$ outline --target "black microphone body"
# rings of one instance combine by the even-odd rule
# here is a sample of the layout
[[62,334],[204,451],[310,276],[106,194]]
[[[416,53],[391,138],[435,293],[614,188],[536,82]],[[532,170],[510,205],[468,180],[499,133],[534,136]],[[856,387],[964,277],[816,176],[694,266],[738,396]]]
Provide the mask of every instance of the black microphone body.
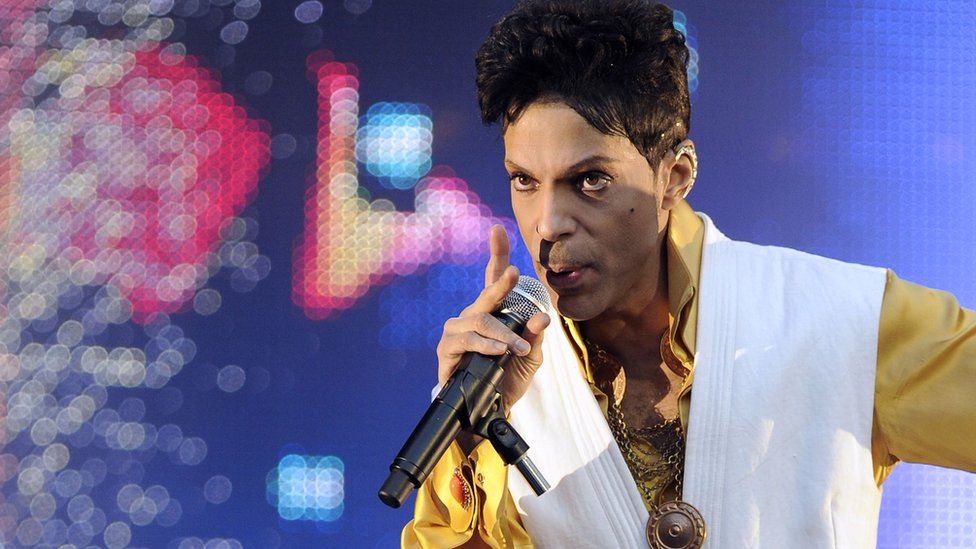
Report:
[[[489,356],[478,353],[466,353],[445,386],[435,398],[391,465],[389,475],[379,491],[379,498],[389,506],[397,508],[404,502],[412,489],[420,486],[462,429],[470,430],[492,410],[500,392],[499,384],[504,374],[504,367],[513,356],[507,351],[503,355]],[[514,332],[521,334],[528,319],[515,311],[503,310],[492,315]]]

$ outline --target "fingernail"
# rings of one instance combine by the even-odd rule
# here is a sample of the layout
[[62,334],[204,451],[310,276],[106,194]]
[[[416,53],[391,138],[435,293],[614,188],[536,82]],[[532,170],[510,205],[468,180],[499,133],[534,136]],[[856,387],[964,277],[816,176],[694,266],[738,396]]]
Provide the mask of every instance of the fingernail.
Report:
[[520,354],[527,354],[530,350],[530,345],[523,340],[518,340],[515,344],[516,351]]

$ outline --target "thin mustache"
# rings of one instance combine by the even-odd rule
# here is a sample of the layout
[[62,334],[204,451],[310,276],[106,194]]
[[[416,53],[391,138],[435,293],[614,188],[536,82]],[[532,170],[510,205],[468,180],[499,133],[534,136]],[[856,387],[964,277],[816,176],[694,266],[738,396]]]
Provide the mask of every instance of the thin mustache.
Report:
[[564,245],[560,245],[549,241],[542,241],[539,253],[539,262],[544,268],[549,269],[551,265],[556,265],[560,267],[578,267],[586,265],[588,262],[573,257],[573,254],[567,251]]

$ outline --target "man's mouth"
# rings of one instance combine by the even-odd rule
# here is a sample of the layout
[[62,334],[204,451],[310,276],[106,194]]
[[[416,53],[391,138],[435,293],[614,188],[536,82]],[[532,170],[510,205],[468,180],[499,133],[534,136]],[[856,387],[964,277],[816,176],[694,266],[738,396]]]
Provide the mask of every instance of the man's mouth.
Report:
[[587,268],[586,266],[575,266],[564,265],[560,266],[547,266],[545,272],[547,281],[552,289],[558,291],[566,291],[571,290],[580,285]]

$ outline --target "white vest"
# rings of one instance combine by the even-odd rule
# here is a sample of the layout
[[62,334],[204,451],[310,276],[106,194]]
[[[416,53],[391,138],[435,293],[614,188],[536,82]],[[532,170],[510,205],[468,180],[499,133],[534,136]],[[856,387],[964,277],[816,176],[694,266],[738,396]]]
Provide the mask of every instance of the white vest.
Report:
[[[699,288],[697,342],[685,466],[683,499],[699,508],[708,526],[707,549],[810,547],[863,549],[875,546],[881,492],[874,481],[871,444],[878,327],[885,282],[885,270],[840,262],[783,248],[765,247],[729,240],[703,215],[706,227]],[[508,471],[509,487],[529,534],[537,547],[646,547],[644,528],[648,516],[633,480],[590,389],[582,377],[573,348],[557,322],[544,339],[544,361],[526,395],[512,409],[512,423],[531,446],[529,454],[553,488],[538,498],[513,467]]]

